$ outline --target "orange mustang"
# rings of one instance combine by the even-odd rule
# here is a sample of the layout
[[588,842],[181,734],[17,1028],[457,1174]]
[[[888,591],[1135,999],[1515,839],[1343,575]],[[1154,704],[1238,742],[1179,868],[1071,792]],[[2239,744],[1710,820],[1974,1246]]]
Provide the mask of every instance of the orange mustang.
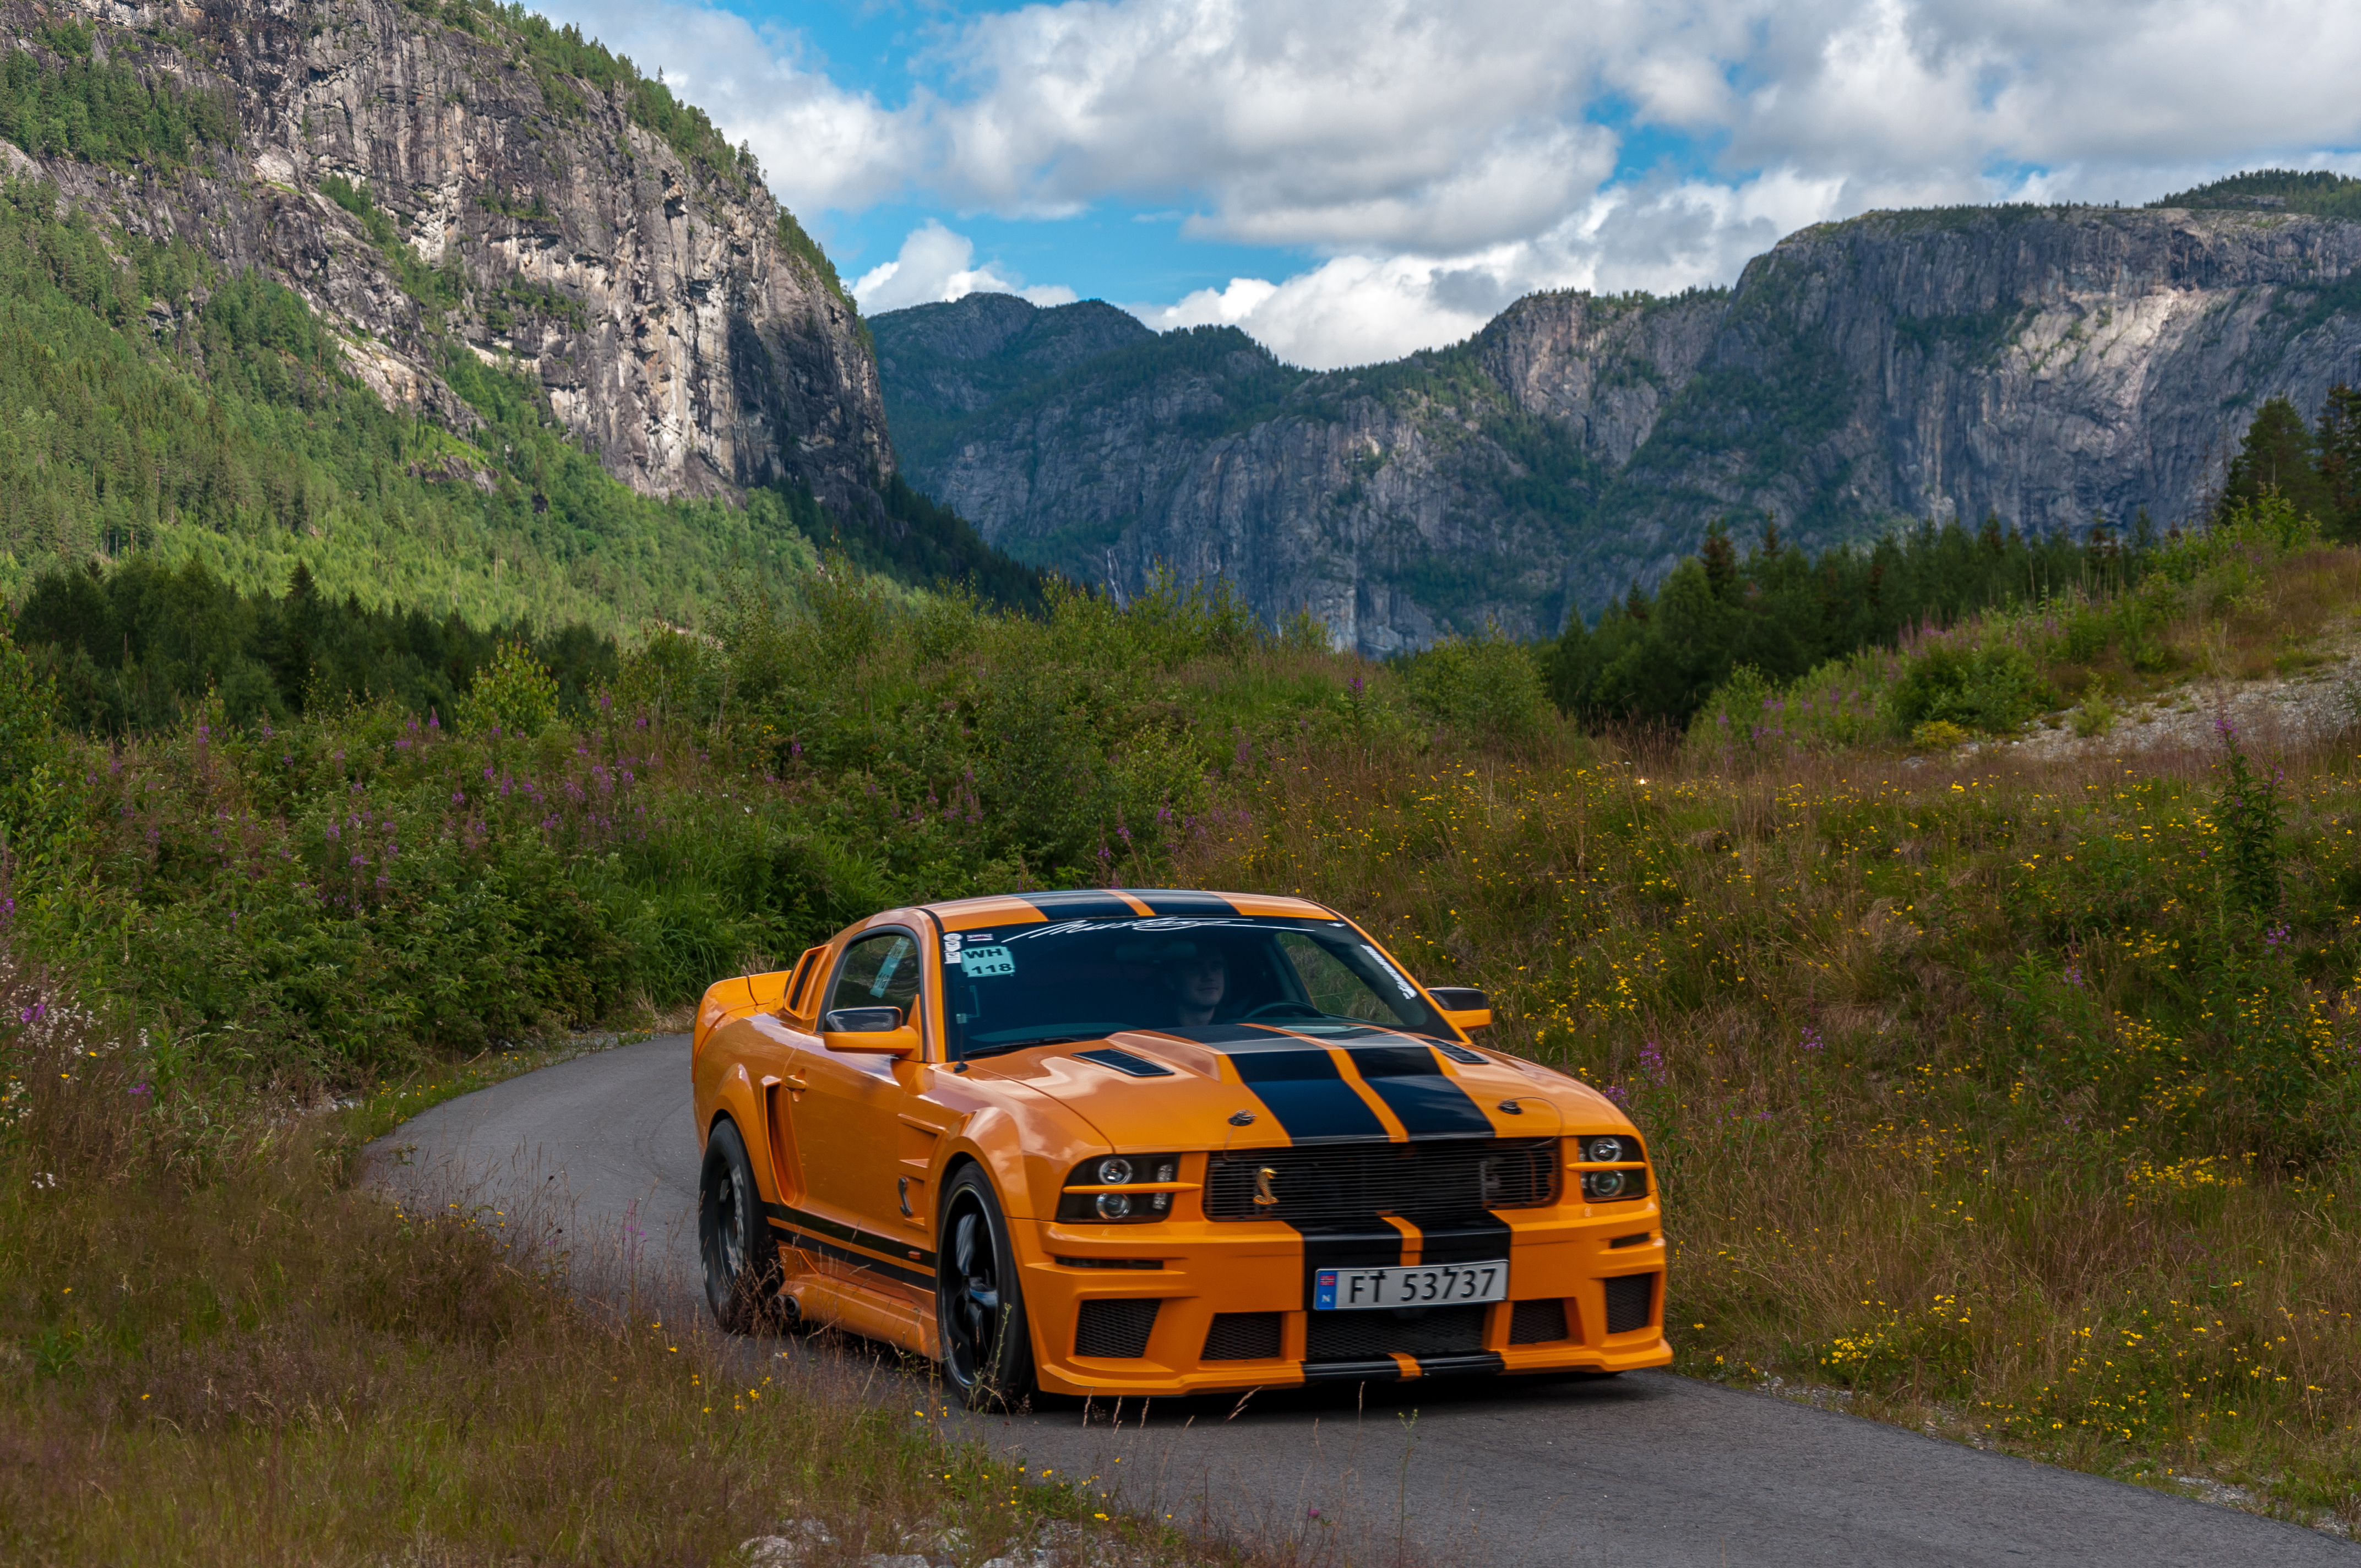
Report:
[[1027,1393],[1174,1395],[1309,1382],[1485,1373],[1611,1373],[1664,1364],[1662,1211],[1639,1135],[1614,1105],[1573,1078],[1468,1040],[1490,1017],[1481,992],[1422,988],[1367,935],[1332,910],[1303,899],[1125,889],[966,900],[876,914],[802,956],[794,970],[716,983],[698,1011],[692,1069],[701,1139],[699,1238],[708,1299],[723,1325],[741,1332],[774,1316],[829,1323],[932,1357],[971,1405]]

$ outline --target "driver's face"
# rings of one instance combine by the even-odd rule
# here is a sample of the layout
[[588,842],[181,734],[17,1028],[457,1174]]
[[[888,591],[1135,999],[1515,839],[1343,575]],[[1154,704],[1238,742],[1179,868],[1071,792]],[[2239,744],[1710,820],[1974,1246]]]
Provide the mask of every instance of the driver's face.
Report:
[[1223,1000],[1226,987],[1226,961],[1220,954],[1207,954],[1174,961],[1168,969],[1168,981],[1179,1001],[1187,1005],[1201,1008],[1213,1008]]

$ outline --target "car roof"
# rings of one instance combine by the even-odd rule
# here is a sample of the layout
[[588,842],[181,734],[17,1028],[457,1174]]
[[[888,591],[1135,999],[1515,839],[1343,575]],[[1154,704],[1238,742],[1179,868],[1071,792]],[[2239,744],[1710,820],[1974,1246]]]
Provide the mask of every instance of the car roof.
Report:
[[1298,897],[1194,890],[1117,888],[1028,893],[948,901],[922,905],[950,930],[981,929],[995,926],[1086,918],[1124,918],[1158,916],[1181,917],[1261,916],[1336,918],[1333,911],[1316,902]]

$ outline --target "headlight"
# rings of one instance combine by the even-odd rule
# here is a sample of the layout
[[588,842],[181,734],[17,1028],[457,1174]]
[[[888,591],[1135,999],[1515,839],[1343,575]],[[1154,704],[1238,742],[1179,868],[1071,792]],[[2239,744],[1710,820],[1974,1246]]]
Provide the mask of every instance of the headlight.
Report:
[[[1581,1190],[1585,1200],[1595,1202],[1637,1200],[1648,1195],[1647,1175],[1643,1169],[1590,1170],[1582,1172]],[[1645,1158],[1638,1138],[1620,1135],[1605,1135],[1582,1138],[1579,1143],[1584,1164],[1638,1164]]]
[[[1140,1223],[1162,1219],[1170,1213],[1173,1194],[1168,1191],[1146,1192],[1067,1191],[1061,1193],[1057,1209],[1057,1219],[1071,1223]],[[1093,1157],[1075,1168],[1065,1184],[1069,1188],[1108,1188],[1132,1185],[1135,1181],[1162,1183],[1177,1181],[1180,1162],[1178,1155],[1136,1158],[1118,1156]]]

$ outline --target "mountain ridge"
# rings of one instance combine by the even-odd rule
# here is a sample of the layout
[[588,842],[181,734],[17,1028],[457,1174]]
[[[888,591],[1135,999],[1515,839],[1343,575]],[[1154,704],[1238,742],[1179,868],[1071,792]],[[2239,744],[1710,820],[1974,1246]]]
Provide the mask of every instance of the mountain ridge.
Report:
[[[1491,625],[1532,637],[1668,571],[1714,521],[1773,519],[1793,543],[1821,549],[1916,521],[1985,518],[2033,531],[2197,519],[2256,406],[2276,395],[2310,408],[2361,366],[2361,222],[2230,205],[2161,209],[2021,206],[1879,213],[1800,230],[1750,263],[1734,288],[1670,296],[1528,295],[1465,342],[1379,366],[1319,373],[1288,367],[1231,329],[1166,334],[1029,376],[995,362],[1002,390],[977,408],[927,411],[923,440],[903,447],[911,477],[1019,558],[1128,594],[1163,565],[1191,581],[1228,575],[1266,615],[1309,608],[1342,643],[1378,655]],[[1079,308],[956,302],[874,317],[888,414],[898,433],[911,403],[896,348],[922,329],[949,343],[950,316],[987,309],[1007,323]]]

